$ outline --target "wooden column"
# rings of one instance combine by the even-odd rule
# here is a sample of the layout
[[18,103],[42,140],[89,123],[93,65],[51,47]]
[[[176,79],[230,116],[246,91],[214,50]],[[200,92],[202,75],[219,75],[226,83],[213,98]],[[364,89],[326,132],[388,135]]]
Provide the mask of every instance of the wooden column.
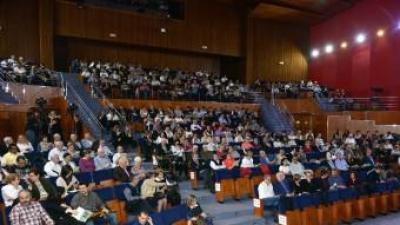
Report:
[[54,0],[39,0],[39,14],[38,12],[39,18],[39,47],[40,63],[44,65],[49,68],[54,68]]

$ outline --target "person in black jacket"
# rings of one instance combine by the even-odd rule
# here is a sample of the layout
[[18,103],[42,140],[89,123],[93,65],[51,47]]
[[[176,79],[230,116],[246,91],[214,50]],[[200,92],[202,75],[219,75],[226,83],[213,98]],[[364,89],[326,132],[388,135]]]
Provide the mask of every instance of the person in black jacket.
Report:
[[41,177],[39,171],[33,168],[28,174],[29,180],[28,190],[30,190],[32,194],[32,199],[41,203],[42,207],[47,211],[49,215],[55,222],[55,224],[66,225],[76,224],[77,225],[81,225],[85,224],[76,220],[71,216],[65,212],[67,207],[65,204],[61,204],[61,200],[60,195],[54,185],[53,185],[46,179]]
[[321,190],[320,181],[316,178],[314,178],[314,175],[312,170],[306,170],[305,173],[306,178],[301,181],[302,191],[305,192],[310,193],[314,193],[320,190]]

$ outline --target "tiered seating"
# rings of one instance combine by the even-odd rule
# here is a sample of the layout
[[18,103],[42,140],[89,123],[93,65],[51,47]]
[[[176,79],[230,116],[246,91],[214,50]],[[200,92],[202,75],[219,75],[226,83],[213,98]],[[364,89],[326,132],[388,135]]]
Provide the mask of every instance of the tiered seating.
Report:
[[215,185],[215,191],[216,191],[215,195],[216,199],[219,203],[223,203],[225,199],[229,197],[239,201],[243,195],[247,195],[251,199],[255,193],[253,189],[254,186],[259,184],[262,180],[261,171],[257,168],[252,168],[252,176],[248,178],[249,177],[240,177],[240,172],[238,168],[233,168],[235,169],[229,170],[223,169],[215,171],[215,176],[216,180]]
[[[331,224],[348,223],[355,219],[364,219],[368,217],[373,217],[393,211],[400,210],[400,193],[399,191],[400,185],[398,181],[387,181],[389,182],[376,184],[373,188],[373,193],[369,194],[364,194],[359,192],[355,189],[351,188],[332,190],[325,193],[321,192],[311,194],[307,194],[291,197],[280,196],[279,209],[280,217],[285,219],[288,225],[322,225]],[[260,217],[264,216],[264,205],[262,199],[254,198],[254,215]]]

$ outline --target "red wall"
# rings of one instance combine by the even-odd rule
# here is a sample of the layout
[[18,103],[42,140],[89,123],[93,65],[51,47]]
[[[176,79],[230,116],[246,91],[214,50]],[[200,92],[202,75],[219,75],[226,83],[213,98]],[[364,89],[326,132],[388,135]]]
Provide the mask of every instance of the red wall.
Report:
[[[384,95],[393,96],[400,96],[400,29],[396,29],[400,21],[400,0],[364,0],[359,2],[353,7],[346,11],[341,13],[326,21],[311,28],[310,41],[311,48],[319,48],[321,53],[319,57],[315,59],[311,57],[309,70],[311,79],[334,88],[343,88],[349,91],[352,96],[371,96],[370,87],[380,87],[384,89]],[[367,40],[362,44],[355,44],[354,39],[355,35],[360,32],[367,33]],[[335,50],[332,54],[328,55],[324,53],[324,47],[327,43],[331,43],[335,45]],[[385,37],[377,38],[376,33],[379,28],[384,28],[386,31]],[[344,50],[340,49],[340,44],[343,40],[348,42],[348,48]]]

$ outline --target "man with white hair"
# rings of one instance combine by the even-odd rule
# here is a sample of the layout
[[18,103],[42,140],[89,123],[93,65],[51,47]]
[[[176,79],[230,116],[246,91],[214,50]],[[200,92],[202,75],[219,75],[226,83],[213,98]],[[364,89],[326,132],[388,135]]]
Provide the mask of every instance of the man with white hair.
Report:
[[8,136],[7,136],[3,138],[3,143],[0,144],[0,156],[2,156],[8,152],[8,149],[11,144],[13,144],[13,140],[12,137]]
[[50,161],[47,162],[44,167],[44,171],[45,171],[48,177],[59,177],[61,173],[62,165],[61,167],[60,159],[59,155],[56,154],[52,156]]
[[110,159],[106,154],[104,148],[98,148],[97,153],[97,154],[94,159],[95,167],[96,171],[99,170],[109,169],[112,168],[112,163]]
[[55,141],[54,144],[54,148],[50,150],[49,154],[48,155],[48,160],[52,160],[50,159],[55,155],[60,156],[58,157],[62,158],[64,151],[64,143],[61,141]]

